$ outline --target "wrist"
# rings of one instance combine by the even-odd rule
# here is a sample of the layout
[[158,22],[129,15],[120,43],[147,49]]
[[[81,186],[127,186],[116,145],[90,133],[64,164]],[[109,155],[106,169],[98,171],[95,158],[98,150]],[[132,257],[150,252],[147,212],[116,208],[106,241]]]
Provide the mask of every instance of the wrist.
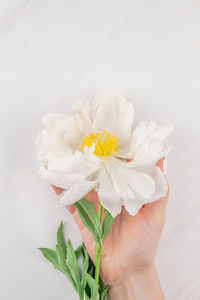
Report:
[[164,297],[160,284],[156,270],[155,265],[153,265],[140,271],[133,275],[123,279],[116,282],[112,285],[111,286],[109,290],[109,296],[111,300],[120,300],[124,298],[127,300],[164,300]]

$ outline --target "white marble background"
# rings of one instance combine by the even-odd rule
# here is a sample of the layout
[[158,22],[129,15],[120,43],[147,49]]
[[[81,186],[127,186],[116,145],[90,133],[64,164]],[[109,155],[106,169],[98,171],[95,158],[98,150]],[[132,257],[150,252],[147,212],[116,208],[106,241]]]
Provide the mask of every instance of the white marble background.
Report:
[[91,99],[99,92],[105,89],[118,89],[135,105],[136,115],[136,122],[142,119],[152,119],[165,124],[172,121],[176,128],[171,141],[173,149],[168,161],[168,175],[171,188],[171,194],[168,207],[166,227],[160,245],[157,261],[158,271],[167,300],[200,300],[200,177],[199,173],[200,161],[200,0],[194,0],[61,0],[0,0],[0,167],[1,196],[0,205],[0,300],[66,300],[76,300],[76,295],[64,276],[57,271],[42,257],[37,248],[43,246],[53,247],[55,243],[56,231],[61,219],[65,221],[65,234],[72,238],[74,245],[78,245],[80,238],[79,233],[70,215],[62,208],[56,208],[56,199],[50,188],[38,179],[34,148],[35,135],[41,128],[41,117],[45,112],[67,112],[74,100],[80,97]]

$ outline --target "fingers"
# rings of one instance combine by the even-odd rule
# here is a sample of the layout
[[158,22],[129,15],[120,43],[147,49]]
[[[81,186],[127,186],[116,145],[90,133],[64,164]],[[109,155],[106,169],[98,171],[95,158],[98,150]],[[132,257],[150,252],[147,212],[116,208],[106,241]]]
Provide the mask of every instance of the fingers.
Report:
[[[159,160],[156,165],[157,166],[163,171],[164,175],[166,175],[167,163],[167,158],[163,158]],[[166,196],[165,196],[161,199],[159,199],[163,201],[161,202],[166,202],[167,205],[167,202],[169,194],[169,184],[168,186],[168,190]],[[167,179],[166,180],[167,182]]]
[[158,166],[163,172],[164,168],[164,162],[166,159],[167,158],[163,158],[159,160],[156,164],[156,166]]
[[61,194],[64,190],[64,189],[58,187],[53,185],[51,185],[57,196]]

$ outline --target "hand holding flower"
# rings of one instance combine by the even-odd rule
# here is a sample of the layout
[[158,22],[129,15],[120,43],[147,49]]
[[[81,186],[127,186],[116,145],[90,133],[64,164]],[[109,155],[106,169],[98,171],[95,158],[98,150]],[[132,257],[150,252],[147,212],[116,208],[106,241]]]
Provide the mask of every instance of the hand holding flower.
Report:
[[[101,95],[91,105],[87,102],[81,102],[75,107],[72,115],[47,114],[43,120],[45,128],[38,136],[36,145],[38,150],[37,157],[41,164],[39,172],[41,177],[52,185],[59,196],[59,202],[68,207],[79,227],[85,246],[82,246],[83,263],[81,277],[78,270],[77,255],[74,251],[70,241],[68,241],[69,257],[67,258],[64,239],[61,234],[62,225],[57,233],[62,237],[58,240],[57,253],[42,248],[43,253],[58,269],[66,274],[79,295],[79,299],[99,299],[104,300],[108,289],[99,280],[99,270],[104,283],[111,285],[110,292],[110,297],[115,300],[120,299],[126,295],[126,299],[147,299],[147,294],[141,295],[138,291],[146,292],[142,285],[148,286],[147,282],[151,282],[148,293],[148,300],[164,299],[156,274],[154,263],[156,251],[164,223],[168,186],[163,170],[163,159],[168,153],[170,149],[165,149],[165,144],[173,126],[159,126],[154,122],[140,122],[137,127],[133,130],[133,119],[134,115],[133,106],[120,95],[112,94],[110,95]],[[90,270],[92,262],[88,264],[88,252],[90,257],[95,264],[95,273]],[[125,287],[132,282],[133,290],[129,286],[128,294]],[[141,282],[137,278],[145,278]],[[145,277],[151,279],[146,281]]]
[[[100,270],[101,276],[105,283],[110,285],[110,298],[116,300],[124,297],[128,300],[147,299],[159,300],[164,299],[162,293],[156,273],[154,263],[158,245],[165,221],[165,213],[168,196],[168,193],[165,197],[155,202],[144,205],[135,216],[131,216],[124,207],[120,214],[116,217],[111,230],[103,242],[103,250],[101,258],[101,268]],[[70,204],[67,208],[73,216],[80,229],[81,235],[88,252],[94,263],[96,259],[96,244],[91,233],[83,224],[74,206]],[[94,191],[87,193],[86,199],[92,202],[98,207],[98,194]],[[57,195],[61,194],[63,190],[54,186],[53,187]],[[163,170],[163,158],[156,164]]]

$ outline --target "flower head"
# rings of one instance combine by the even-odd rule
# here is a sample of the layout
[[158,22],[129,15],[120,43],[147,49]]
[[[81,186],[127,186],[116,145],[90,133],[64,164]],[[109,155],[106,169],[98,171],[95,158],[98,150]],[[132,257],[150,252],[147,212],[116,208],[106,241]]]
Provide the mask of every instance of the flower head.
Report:
[[60,202],[64,205],[72,204],[87,194],[90,190],[95,189],[103,206],[114,216],[120,213],[123,204],[129,213],[133,215],[137,213],[140,207],[145,203],[154,201],[164,196],[167,192],[167,185],[165,177],[162,171],[155,165],[157,161],[168,154],[169,150],[164,148],[166,140],[173,128],[171,125],[165,126],[159,126],[154,122],[141,121],[134,130],[133,123],[134,114],[133,105],[129,103],[121,96],[117,94],[102,94],[92,103],[80,101],[75,106],[72,114],[49,114],[44,117],[43,121],[45,128],[38,136],[36,141],[37,151],[37,158],[41,164],[39,172],[41,177],[50,183],[65,189],[60,198]]

